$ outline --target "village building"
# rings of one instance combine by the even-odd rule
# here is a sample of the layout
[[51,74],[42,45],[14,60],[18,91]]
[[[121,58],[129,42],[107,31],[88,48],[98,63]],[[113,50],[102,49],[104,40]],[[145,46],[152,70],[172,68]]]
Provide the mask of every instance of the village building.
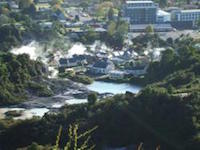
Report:
[[19,12],[20,10],[19,5],[14,1],[9,1],[8,4],[10,8],[13,12]]
[[148,65],[137,65],[139,66],[135,66],[126,70],[125,70],[127,74],[128,74],[138,77],[136,76],[141,76],[146,74],[147,73]]
[[52,28],[53,24],[52,22],[42,22],[38,24],[42,27],[40,28],[42,28],[47,30]]
[[71,58],[61,58],[59,61],[60,67],[66,67],[66,68],[79,66],[87,64],[87,62],[86,58],[82,55],[73,55],[73,57]]
[[114,70],[115,66],[114,66],[113,62],[109,61],[111,60],[105,59],[101,59],[103,60],[99,60],[90,67],[89,68],[89,72],[93,74],[107,74],[111,71]]
[[113,70],[114,71],[110,71],[109,76],[110,79],[114,79],[115,80],[119,79],[123,79],[125,75],[125,73],[123,71]]

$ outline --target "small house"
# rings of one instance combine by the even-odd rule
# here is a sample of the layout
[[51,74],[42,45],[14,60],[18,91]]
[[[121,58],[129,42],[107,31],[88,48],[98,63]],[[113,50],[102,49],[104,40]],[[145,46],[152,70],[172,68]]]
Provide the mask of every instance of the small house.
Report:
[[114,71],[110,71],[109,76],[110,79],[115,79],[113,80],[119,79],[123,79],[125,74],[125,73],[121,71],[113,70]]
[[107,74],[111,71],[115,69],[113,68],[115,68],[113,63],[109,60],[107,59],[102,59],[104,60],[99,60],[94,64],[90,67],[90,72],[94,74]]
[[47,29],[48,30],[52,28],[53,27],[53,23],[51,22],[43,22],[38,24],[44,29]]
[[143,75],[147,73],[148,65],[138,65],[140,66],[135,66],[127,70],[126,71],[127,74],[130,74],[135,76],[139,76]]
[[10,1],[9,4],[10,9],[15,12],[19,12],[20,10],[19,5],[14,1]]
[[61,67],[73,67],[82,65],[87,64],[87,61],[84,55],[73,55],[73,57],[71,58],[62,58],[59,60],[60,66]]

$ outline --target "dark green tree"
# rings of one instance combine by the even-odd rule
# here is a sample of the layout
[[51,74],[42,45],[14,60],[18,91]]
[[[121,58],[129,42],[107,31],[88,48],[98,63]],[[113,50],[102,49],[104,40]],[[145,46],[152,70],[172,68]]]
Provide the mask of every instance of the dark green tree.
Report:
[[94,105],[96,103],[97,99],[97,94],[93,92],[94,93],[90,93],[88,96],[88,104],[90,105]]
[[111,7],[108,12],[108,19],[109,21],[114,20],[114,11],[112,7]]

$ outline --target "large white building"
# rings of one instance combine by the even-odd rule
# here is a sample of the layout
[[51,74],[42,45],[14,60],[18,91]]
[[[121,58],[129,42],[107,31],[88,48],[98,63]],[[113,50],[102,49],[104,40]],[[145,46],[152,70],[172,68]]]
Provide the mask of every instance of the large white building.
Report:
[[174,21],[190,21],[194,22],[200,20],[200,9],[192,9],[190,10],[176,10],[172,12],[172,16]]
[[126,0],[123,6],[122,12],[124,20],[125,20],[130,23],[129,27],[129,31],[136,32],[144,32],[147,26],[152,25],[155,30],[156,31],[160,32],[165,31],[171,31],[172,29],[172,28],[169,22],[171,21],[171,14],[167,12],[160,9],[159,10],[159,5],[151,0]]
[[125,2],[123,6],[123,17],[127,20],[132,24],[151,24],[156,23],[156,16],[158,8],[158,4],[153,2],[154,1],[148,0],[138,0],[134,1],[130,0],[125,1]]

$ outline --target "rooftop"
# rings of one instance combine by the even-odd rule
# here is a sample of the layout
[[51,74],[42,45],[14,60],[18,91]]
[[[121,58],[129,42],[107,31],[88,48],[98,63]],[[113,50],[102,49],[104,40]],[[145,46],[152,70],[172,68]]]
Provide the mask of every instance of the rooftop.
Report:
[[66,58],[61,58],[59,61],[60,64],[67,64],[67,62],[68,62]]
[[196,12],[200,12],[200,9],[189,9],[187,10],[181,10],[182,13],[189,13]]
[[115,70],[111,71],[110,70],[110,74],[118,74],[123,75],[125,73],[123,71]]
[[169,15],[171,14],[167,12],[160,9],[159,9],[157,13],[158,16]]
[[112,62],[111,62],[107,60],[108,61],[104,60],[99,60],[101,61],[97,61],[93,66],[93,67],[100,68],[106,68],[107,66],[112,64]]

